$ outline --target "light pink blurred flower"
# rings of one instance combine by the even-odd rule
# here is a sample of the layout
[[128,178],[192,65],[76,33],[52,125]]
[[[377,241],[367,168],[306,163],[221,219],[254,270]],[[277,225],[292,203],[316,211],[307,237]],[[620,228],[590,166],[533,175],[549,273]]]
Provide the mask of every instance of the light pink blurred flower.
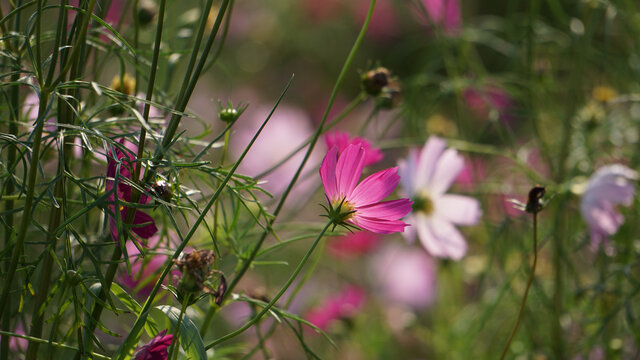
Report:
[[168,348],[171,344],[173,339],[173,334],[166,335],[167,330],[164,330],[156,335],[149,343],[141,347],[137,350],[135,355],[134,360],[166,360],[168,357]]
[[407,225],[399,219],[411,211],[412,202],[408,199],[402,199],[379,202],[394,191],[400,179],[396,167],[387,169],[371,175],[358,184],[364,166],[365,150],[362,146],[350,145],[338,156],[338,148],[334,146],[327,153],[320,168],[320,174],[329,206],[329,217],[335,220],[334,224],[346,225],[350,224],[377,233],[387,233],[402,232]]
[[423,5],[432,23],[437,26],[440,26],[446,34],[453,35],[459,31],[461,26],[461,13],[459,0],[422,0]]
[[338,258],[352,258],[372,252],[378,247],[380,240],[379,236],[377,234],[367,231],[360,231],[358,232],[350,233],[346,235],[332,238],[329,242],[329,250],[332,255]]
[[455,182],[461,189],[469,191],[475,188],[476,185],[481,181],[486,178],[486,168],[484,162],[477,158],[475,159],[471,159],[471,161],[465,161],[465,165],[455,180]]
[[366,296],[365,290],[355,286],[349,286],[336,295],[327,299],[319,306],[307,312],[305,317],[308,321],[324,331],[328,330],[329,326],[337,320],[353,317],[364,305]]
[[[9,338],[9,349],[15,354],[20,353],[24,353],[28,346],[29,342],[30,341],[24,338],[16,337],[13,336]],[[27,335],[25,331],[24,327],[21,321],[19,320],[14,329],[13,332],[20,335]]]
[[340,155],[347,147],[348,145],[352,144],[363,147],[365,150],[365,157],[364,166],[368,166],[377,163],[383,159],[383,155],[379,148],[374,148],[368,140],[357,136],[351,139],[349,133],[337,131],[328,133],[323,137],[328,150],[334,146],[336,146]]
[[511,97],[508,93],[499,87],[494,85],[488,85],[481,88],[468,88],[463,92],[463,97],[467,105],[479,119],[487,119],[491,111],[497,111],[500,119],[502,122],[509,123],[514,119],[510,112],[514,105],[513,99]]
[[414,202],[412,211],[406,219],[409,224],[413,225],[404,234],[408,240],[413,240],[417,236],[427,251],[433,256],[458,260],[465,255],[467,248],[466,242],[462,234],[456,229],[455,225],[472,225],[478,222],[482,212],[478,201],[470,197],[445,193],[464,167],[464,160],[455,149],[445,149],[445,140],[432,136],[428,140],[421,151],[411,150],[407,159],[399,161],[399,172],[404,190]]
[[[310,117],[306,112],[299,108],[286,105],[280,105],[240,165],[239,172],[250,176],[255,176],[274,166],[302,144],[313,134]],[[251,105],[243,114],[236,125],[238,129],[230,144],[233,153],[239,155],[244,149],[271,110],[268,106],[255,106]],[[287,186],[304,158],[306,148],[287,160],[275,170],[260,179],[267,182],[259,185],[270,192],[276,194],[281,193]],[[301,177],[293,188],[293,195],[310,192],[315,185],[313,177],[306,178],[307,171],[303,171]],[[320,154],[314,150],[305,168],[310,169],[316,166],[320,161]]]
[[607,241],[609,236],[615,234],[620,226],[624,221],[624,217],[616,210],[615,206],[620,204],[628,207],[632,204],[635,191],[635,182],[638,178],[637,172],[621,164],[612,164],[600,168],[593,174],[589,180],[581,201],[580,207],[581,213],[589,228],[591,240],[591,244],[594,250],[601,244]]
[[436,265],[433,259],[423,250],[405,246],[391,245],[385,247],[375,256],[371,262],[372,273],[380,288],[382,296],[389,301],[407,306],[416,309],[424,308],[432,304],[436,298]]

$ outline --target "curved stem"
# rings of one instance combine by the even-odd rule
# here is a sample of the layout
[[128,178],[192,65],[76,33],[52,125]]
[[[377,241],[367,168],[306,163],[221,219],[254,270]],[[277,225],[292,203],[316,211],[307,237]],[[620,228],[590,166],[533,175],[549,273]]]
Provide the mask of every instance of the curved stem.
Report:
[[509,337],[501,355],[500,359],[503,360],[510,347],[510,345],[515,335],[522,318],[528,295],[533,279],[534,279],[537,262],[537,212],[533,212],[532,216],[533,218],[533,262],[523,297],[520,306],[516,322]]
[[298,265],[285,284],[271,301],[255,316],[243,326],[235,331],[215,340],[206,346],[206,350],[216,345],[232,338],[240,334],[252,326],[262,318],[267,313],[286,291],[295,279],[302,269],[327,230],[333,225],[333,221],[331,219],[321,231],[316,238],[307,252],[303,257]]
[[186,294],[181,307],[181,311],[174,331],[170,350],[167,359],[172,360],[177,356],[176,349],[179,345],[178,335],[179,337],[180,326],[189,303],[191,297],[190,294]]

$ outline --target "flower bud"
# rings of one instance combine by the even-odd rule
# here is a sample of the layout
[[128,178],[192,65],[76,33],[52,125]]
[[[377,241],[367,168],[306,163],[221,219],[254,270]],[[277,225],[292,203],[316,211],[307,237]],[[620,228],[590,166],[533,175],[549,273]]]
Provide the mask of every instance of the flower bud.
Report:
[[212,250],[197,250],[187,254],[182,254],[178,260],[174,260],[174,262],[178,267],[182,274],[181,278],[178,285],[179,289],[187,293],[198,293],[207,288],[205,282],[215,270],[211,269],[215,258]]
[[139,2],[137,16],[140,25],[145,26],[149,24],[154,20],[158,10],[155,2],[151,0],[143,0]]
[[379,67],[369,71],[362,75],[362,84],[365,92],[370,95],[375,97],[379,95],[382,91],[384,87],[388,85],[391,79],[391,75],[389,70],[383,67]]
[[225,107],[219,100],[219,105],[220,109],[218,115],[220,120],[224,122],[229,123],[236,121],[242,114],[246,109],[249,106],[240,104],[238,107],[234,107],[230,101]]
[[173,196],[172,188],[171,184],[168,183],[164,180],[160,179],[151,185],[152,190],[154,191],[156,195],[164,201],[166,202],[170,202]]

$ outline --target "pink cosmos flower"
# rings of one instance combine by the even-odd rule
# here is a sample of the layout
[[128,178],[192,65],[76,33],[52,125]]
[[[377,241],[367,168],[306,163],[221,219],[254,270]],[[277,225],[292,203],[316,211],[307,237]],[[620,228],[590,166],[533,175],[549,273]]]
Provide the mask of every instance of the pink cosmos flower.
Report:
[[[128,151],[122,151],[118,148],[114,146],[115,152],[115,157],[110,149],[109,153],[107,167],[106,192],[111,194],[108,195],[109,207],[112,215],[109,219],[110,232],[113,240],[118,242],[120,236],[115,219],[112,216],[116,214],[115,203],[116,196],[121,201],[131,202],[132,187],[119,179],[124,178],[131,179],[135,167],[139,166],[134,155],[137,151],[137,145],[127,142],[123,138],[118,142],[126,147]],[[135,234],[144,239],[148,239],[155,234],[158,230],[152,217],[139,209],[135,213],[131,231]],[[122,221],[124,221],[130,208],[126,206],[121,205],[119,211]],[[150,202],[150,198],[143,194],[140,199],[140,204],[146,204]],[[119,177],[115,178],[119,163]]]
[[459,31],[461,24],[461,13],[459,0],[422,0],[425,9],[430,18],[430,22],[442,28],[446,34],[452,35]]
[[376,255],[371,263],[372,272],[379,285],[382,296],[392,302],[401,304],[414,309],[424,308],[432,304],[436,297],[436,265],[433,259],[423,250],[405,246],[391,245],[382,249],[380,253]]
[[417,235],[425,249],[433,256],[458,260],[462,258],[466,252],[467,245],[462,234],[456,229],[455,225],[472,225],[477,223],[481,215],[480,205],[477,200],[466,196],[446,194],[448,189],[464,167],[464,160],[455,149],[445,149],[445,140],[432,136],[428,140],[421,151],[414,150],[410,151],[408,158],[399,162],[399,172],[404,190],[413,201],[413,210],[406,219],[409,224],[414,225],[403,234],[409,240],[413,240]]
[[308,321],[324,331],[328,329],[331,324],[338,320],[352,317],[364,306],[365,300],[365,291],[359,287],[353,286],[349,286],[340,293],[328,299],[326,299],[324,303],[308,312],[305,317]]
[[488,118],[490,111],[497,111],[500,120],[506,123],[510,123],[513,119],[513,116],[509,114],[514,104],[513,100],[505,90],[493,85],[488,85],[479,89],[469,88],[464,91],[463,97],[467,105],[477,117],[484,119]]
[[380,202],[394,191],[400,179],[396,167],[387,169],[371,175],[358,184],[363,169],[366,152],[363,147],[351,144],[338,157],[338,149],[335,145],[327,153],[320,168],[320,174],[329,206],[329,217],[333,219],[336,225],[355,226],[377,233],[385,233],[403,232],[407,224],[400,220],[404,216],[411,211],[411,201],[407,198],[395,200]]
[[134,360],[166,360],[168,357],[168,352],[167,348],[171,345],[173,338],[173,334],[166,335],[167,329],[157,334],[148,344],[147,344],[139,348],[136,353]]
[[333,238],[329,243],[329,250],[332,255],[339,258],[351,258],[366,254],[374,250],[378,246],[380,239],[378,235],[374,233],[366,231],[359,231],[361,232],[350,233],[346,235]]
[[581,213],[589,228],[592,246],[595,250],[601,243],[606,242],[609,236],[615,234],[620,226],[624,221],[624,217],[616,210],[615,205],[621,204],[625,206],[630,206],[633,200],[635,190],[634,181],[638,179],[638,173],[635,171],[621,164],[613,164],[602,167],[595,172],[589,180],[581,201],[580,207]]
[[[170,255],[154,254],[147,254],[146,258],[141,258],[139,250],[133,242],[130,241],[126,243],[127,253],[131,262],[131,271],[130,275],[126,270],[121,271],[118,277],[120,283],[131,289],[141,298],[146,298],[150,293],[157,280],[162,269]],[[153,249],[159,249],[160,235],[155,235],[148,239],[144,246]],[[179,275],[177,268],[171,275]],[[173,237],[169,241],[173,244]]]
[[331,133],[327,133],[324,137],[325,143],[328,149],[336,146],[340,155],[347,147],[348,145],[352,144],[360,146],[365,149],[365,159],[364,166],[368,166],[377,163],[383,159],[383,155],[379,148],[374,148],[368,140],[357,136],[351,139],[349,133],[345,132],[336,131]]

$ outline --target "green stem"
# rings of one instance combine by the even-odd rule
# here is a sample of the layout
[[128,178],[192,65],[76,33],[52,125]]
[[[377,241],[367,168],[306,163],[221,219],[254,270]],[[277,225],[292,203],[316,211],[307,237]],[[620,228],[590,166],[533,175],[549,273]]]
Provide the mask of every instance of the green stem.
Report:
[[510,345],[516,333],[522,317],[526,303],[529,291],[534,278],[537,262],[537,212],[534,211],[532,215],[533,219],[533,262],[523,297],[520,306],[517,318],[513,328],[501,355],[500,359],[503,360],[505,357],[510,347]]
[[244,332],[258,321],[270,310],[286,291],[293,282],[302,269],[329,227],[333,225],[333,220],[330,220],[321,231],[316,238],[309,249],[303,257],[297,267],[283,286],[273,299],[255,316],[243,326],[235,331],[215,340],[206,346],[207,350]]
[[21,221],[9,266],[5,278],[1,297],[0,298],[0,316],[10,316],[10,310],[6,306],[19,259],[25,240],[31,218],[35,190],[35,186],[38,170],[38,165],[40,158],[40,149],[42,142],[42,134],[45,121],[46,112],[50,94],[47,90],[42,88],[39,106],[38,118],[34,132],[32,150],[27,182],[26,189],[25,203]]
[[178,353],[177,354],[176,349],[179,345],[179,338],[178,340],[180,330],[180,326],[187,308],[191,297],[190,294],[186,294],[181,307],[181,311],[174,331],[170,350],[167,359],[172,360],[177,357]]

